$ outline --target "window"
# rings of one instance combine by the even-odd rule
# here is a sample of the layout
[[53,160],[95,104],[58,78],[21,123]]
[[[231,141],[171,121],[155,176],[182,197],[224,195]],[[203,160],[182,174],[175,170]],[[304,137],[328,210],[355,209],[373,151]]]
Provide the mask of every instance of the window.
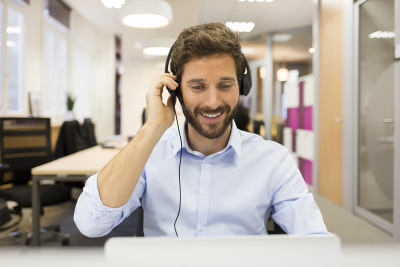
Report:
[[21,114],[24,110],[24,86],[23,82],[24,70],[24,17],[23,13],[12,5],[1,2],[0,5],[0,26],[1,46],[0,61],[1,59],[0,70],[0,110],[1,114]]
[[24,17],[22,13],[10,6],[7,9],[6,45],[7,49],[7,74],[6,78],[7,94],[7,107],[8,113],[22,113],[24,109],[23,104],[23,62],[24,40]]
[[44,113],[48,115],[60,115],[65,113],[66,109],[67,76],[67,39],[62,32],[59,31],[48,25],[45,25],[44,32],[44,90],[43,95],[44,103]]
[[65,114],[66,108],[67,78],[68,56],[68,38],[69,16],[70,8],[61,0],[45,0],[44,19],[45,22],[43,32],[44,39],[43,42],[43,58],[44,66],[43,79],[44,83],[43,96],[43,110],[45,115],[50,116],[54,119],[58,120]]

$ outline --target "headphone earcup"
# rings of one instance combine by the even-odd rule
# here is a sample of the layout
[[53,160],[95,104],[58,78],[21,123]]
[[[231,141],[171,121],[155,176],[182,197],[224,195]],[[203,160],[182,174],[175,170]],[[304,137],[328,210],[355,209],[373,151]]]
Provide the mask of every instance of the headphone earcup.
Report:
[[243,79],[242,82],[240,90],[240,94],[246,96],[248,95],[251,89],[252,85],[251,76],[247,74],[245,74]]
[[246,96],[248,95],[250,91],[252,86],[252,82],[251,73],[250,67],[244,54],[242,54],[244,59],[246,69],[246,73],[244,75],[241,86],[240,90],[240,94]]

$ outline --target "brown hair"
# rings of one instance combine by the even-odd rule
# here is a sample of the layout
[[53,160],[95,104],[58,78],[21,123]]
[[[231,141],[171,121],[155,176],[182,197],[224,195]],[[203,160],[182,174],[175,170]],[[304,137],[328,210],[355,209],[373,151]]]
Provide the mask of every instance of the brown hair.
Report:
[[208,23],[187,28],[182,31],[173,45],[170,66],[172,73],[177,76],[180,81],[184,70],[184,65],[193,58],[197,57],[199,58],[221,53],[230,55],[234,59],[238,82],[240,85],[243,78],[245,70],[245,65],[239,42],[240,38],[239,34],[221,23]]

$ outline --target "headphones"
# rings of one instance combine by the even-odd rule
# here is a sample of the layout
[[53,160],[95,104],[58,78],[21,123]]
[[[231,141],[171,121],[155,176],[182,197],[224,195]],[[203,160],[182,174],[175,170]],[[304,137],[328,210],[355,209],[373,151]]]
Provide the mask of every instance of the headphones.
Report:
[[[247,60],[243,53],[242,55],[245,63],[246,72],[244,75],[242,82],[239,87],[239,89],[240,95],[247,96],[249,93],[251,89],[252,85],[252,81],[250,68]],[[180,85],[175,89],[177,90],[172,90],[167,87],[166,87],[170,94],[173,98],[178,97],[179,100],[180,92]],[[170,60],[173,48],[173,46],[172,46],[168,54],[165,65],[165,73],[168,73],[169,69]]]

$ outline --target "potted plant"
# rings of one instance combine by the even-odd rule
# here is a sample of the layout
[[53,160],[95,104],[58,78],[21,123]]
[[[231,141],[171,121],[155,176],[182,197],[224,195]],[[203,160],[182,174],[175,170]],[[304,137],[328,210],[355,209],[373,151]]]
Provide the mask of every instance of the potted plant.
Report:
[[74,116],[73,109],[76,99],[77,98],[73,97],[71,93],[67,92],[67,100],[66,98],[67,111],[65,115],[65,121],[70,121],[75,119]]

